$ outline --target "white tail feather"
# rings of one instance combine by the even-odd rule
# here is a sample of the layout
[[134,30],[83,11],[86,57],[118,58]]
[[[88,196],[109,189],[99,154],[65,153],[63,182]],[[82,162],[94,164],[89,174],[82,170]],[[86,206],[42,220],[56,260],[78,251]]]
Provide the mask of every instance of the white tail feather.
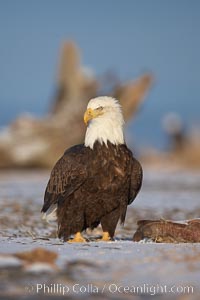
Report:
[[56,221],[57,219],[57,205],[53,205],[44,213],[43,211],[42,216],[42,220],[46,220],[48,223],[52,221]]

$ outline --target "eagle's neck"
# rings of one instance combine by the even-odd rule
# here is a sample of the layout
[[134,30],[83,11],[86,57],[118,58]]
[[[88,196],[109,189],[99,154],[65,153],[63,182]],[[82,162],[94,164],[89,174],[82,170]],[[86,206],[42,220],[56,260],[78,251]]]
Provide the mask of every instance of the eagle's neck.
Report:
[[123,126],[123,119],[117,118],[119,119],[105,118],[101,117],[103,118],[97,118],[92,120],[88,126],[87,129],[85,137],[85,146],[91,148],[92,150],[96,141],[100,142],[100,144],[105,144],[106,146],[108,142],[115,145],[123,144],[125,143],[124,139]]

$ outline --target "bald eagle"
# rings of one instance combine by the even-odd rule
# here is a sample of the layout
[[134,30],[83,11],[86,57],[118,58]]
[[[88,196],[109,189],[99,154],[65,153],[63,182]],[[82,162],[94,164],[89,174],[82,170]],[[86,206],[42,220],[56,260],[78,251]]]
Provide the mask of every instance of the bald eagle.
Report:
[[[64,241],[81,242],[85,241],[81,233],[88,228],[93,229],[101,224],[103,231],[102,241],[113,239],[116,227],[119,220],[124,223],[126,214],[127,206],[132,203],[141,188],[142,180],[142,168],[139,162],[133,157],[132,153],[127,147],[124,140],[123,127],[124,121],[120,104],[115,98],[101,96],[90,100],[84,115],[84,121],[87,127],[84,144],[76,145],[66,150],[63,156],[58,160],[51,173],[49,181],[46,188],[43,207],[41,211],[44,219],[48,221],[53,220],[57,220],[58,224],[58,237],[64,239]],[[70,239],[71,235],[74,235],[74,239]]]

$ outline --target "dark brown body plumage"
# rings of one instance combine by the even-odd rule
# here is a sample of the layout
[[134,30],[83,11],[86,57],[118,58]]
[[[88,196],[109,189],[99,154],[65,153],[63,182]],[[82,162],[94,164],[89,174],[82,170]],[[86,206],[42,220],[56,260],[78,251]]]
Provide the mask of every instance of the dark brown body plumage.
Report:
[[46,189],[44,203],[42,212],[46,212],[53,204],[57,204],[58,230],[58,236],[67,240],[71,234],[83,231],[87,228],[93,229],[101,223],[103,231],[107,231],[113,238],[118,219],[124,224],[127,207],[135,198],[141,187],[142,181],[142,169],[140,164],[133,156],[131,151],[124,144],[116,146],[108,142],[107,147],[104,143],[102,146],[99,142],[95,142],[93,150],[80,144],[67,150],[57,163],[53,169]]

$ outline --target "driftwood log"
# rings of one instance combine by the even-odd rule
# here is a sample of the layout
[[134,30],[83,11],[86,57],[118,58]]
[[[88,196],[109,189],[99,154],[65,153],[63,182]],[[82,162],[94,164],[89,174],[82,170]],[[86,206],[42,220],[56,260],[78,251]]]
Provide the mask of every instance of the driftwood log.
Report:
[[183,222],[177,222],[165,220],[161,219],[162,220],[141,220],[137,222],[138,227],[133,237],[133,241],[139,241],[145,239],[150,239],[158,243],[196,243],[200,242],[200,219],[195,219]]
[[47,250],[43,248],[36,248],[30,251],[20,252],[13,254],[13,255],[21,260],[25,261],[28,263],[34,263],[39,262],[46,263],[55,264],[56,259],[58,258],[58,254],[52,251]]
[[[98,95],[99,81],[81,66],[79,50],[73,42],[65,42],[61,51],[56,93],[53,101],[50,106],[49,112],[43,118],[39,119],[26,114],[20,117],[0,133],[0,168],[27,167],[52,167],[54,164],[63,153],[65,149],[75,144],[83,142],[84,138],[85,128],[83,122],[83,116],[88,100]],[[145,74],[135,81],[120,85],[116,87],[111,91],[110,96],[116,96],[121,102],[124,113],[125,120],[129,119],[134,115],[141,104],[152,83],[152,75]]]

